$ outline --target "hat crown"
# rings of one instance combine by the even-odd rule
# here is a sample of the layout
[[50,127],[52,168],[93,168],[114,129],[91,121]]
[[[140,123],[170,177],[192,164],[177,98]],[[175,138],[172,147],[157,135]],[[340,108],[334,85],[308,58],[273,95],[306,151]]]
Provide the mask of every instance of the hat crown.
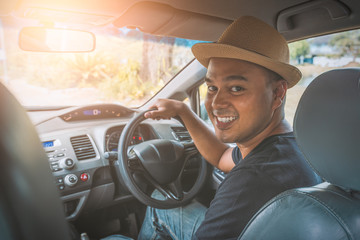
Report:
[[243,16],[233,22],[224,32],[219,39],[217,43],[224,44],[243,49],[260,54],[269,58],[285,63],[289,63],[289,49],[286,41],[283,36],[270,26],[262,21],[256,18],[249,16]]

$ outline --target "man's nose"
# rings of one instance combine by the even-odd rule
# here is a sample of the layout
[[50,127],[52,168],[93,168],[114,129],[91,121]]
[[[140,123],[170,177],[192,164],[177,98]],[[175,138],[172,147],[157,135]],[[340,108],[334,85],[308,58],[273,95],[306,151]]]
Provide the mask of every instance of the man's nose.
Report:
[[228,106],[229,101],[229,97],[227,93],[222,90],[218,90],[218,91],[214,97],[212,103],[212,107],[215,109],[223,108]]

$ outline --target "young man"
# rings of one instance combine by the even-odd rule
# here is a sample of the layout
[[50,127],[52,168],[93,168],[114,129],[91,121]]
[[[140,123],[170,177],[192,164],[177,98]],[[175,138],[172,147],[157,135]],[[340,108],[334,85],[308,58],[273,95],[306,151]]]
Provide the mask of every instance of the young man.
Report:
[[[196,202],[182,208],[170,210],[158,210],[149,208],[139,238],[148,239],[236,239],[253,215],[269,200],[287,189],[315,185],[321,181],[306,163],[296,144],[291,127],[284,118],[284,106],[286,91],[300,80],[301,74],[299,70],[289,64],[289,52],[286,40],[274,29],[263,22],[252,17],[241,17],[228,27],[217,43],[200,43],[193,47],[194,56],[208,69],[205,80],[208,88],[205,104],[209,116],[215,129],[215,135],[186,104],[173,100],[159,100],[152,107],[158,109],[146,113],[144,117],[156,119],[166,119],[177,115],[181,117],[202,156],[213,165],[228,174],[218,189],[214,198],[207,210]],[[236,143],[237,147],[231,148],[224,143]]]

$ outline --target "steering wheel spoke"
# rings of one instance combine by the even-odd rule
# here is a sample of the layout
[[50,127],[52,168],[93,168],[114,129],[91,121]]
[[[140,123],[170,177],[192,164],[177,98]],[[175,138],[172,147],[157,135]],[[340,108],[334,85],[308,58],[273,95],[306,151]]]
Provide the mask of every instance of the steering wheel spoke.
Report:
[[182,186],[179,180],[169,184],[165,187],[162,186],[156,183],[153,183],[154,186],[156,190],[162,194],[165,198],[164,202],[173,201],[178,202],[182,201],[184,197],[184,193],[182,189]]
[[182,200],[184,197],[184,193],[183,188],[179,177],[178,179],[168,185],[170,192],[173,196],[175,200]]
[[[141,174],[141,176],[147,181],[148,185],[149,183],[165,197],[165,199],[171,199],[177,201],[179,201],[183,199],[184,195],[183,189],[181,184],[180,177],[173,182],[168,184],[165,186],[160,185],[156,180],[154,180],[152,176],[142,167],[136,167],[136,172]],[[133,159],[137,159],[137,161],[139,161],[138,159],[134,157]],[[142,164],[139,162],[135,164]]]

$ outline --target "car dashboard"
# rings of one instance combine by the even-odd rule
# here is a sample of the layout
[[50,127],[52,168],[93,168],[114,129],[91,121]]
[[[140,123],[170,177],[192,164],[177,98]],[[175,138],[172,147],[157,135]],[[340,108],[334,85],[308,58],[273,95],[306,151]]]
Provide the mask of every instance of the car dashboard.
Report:
[[[64,210],[68,220],[75,220],[82,211],[97,209],[127,201],[133,198],[132,194],[127,190],[126,183],[116,181],[115,172],[108,158],[109,153],[117,153],[120,135],[125,126],[137,112],[133,110],[116,104],[112,105],[95,105],[50,111],[29,111],[28,113],[35,125],[45,152],[48,158],[48,163],[54,177],[54,181],[58,189],[64,205]],[[131,139],[130,146],[152,139],[165,139],[192,142],[190,135],[180,122],[174,119],[158,121],[147,119],[138,126]],[[192,160],[191,168],[198,168],[199,156]],[[212,176],[219,185],[218,174]],[[115,160],[113,164],[118,164]]]

